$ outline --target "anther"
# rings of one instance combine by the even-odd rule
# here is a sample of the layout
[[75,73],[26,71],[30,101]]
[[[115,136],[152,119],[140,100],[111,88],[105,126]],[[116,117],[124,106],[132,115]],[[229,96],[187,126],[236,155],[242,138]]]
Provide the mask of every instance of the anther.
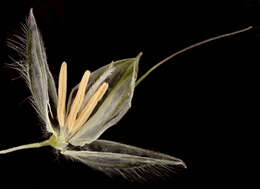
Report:
[[94,95],[92,96],[87,104],[81,112],[78,117],[73,128],[73,131],[77,130],[80,126],[86,122],[93,111],[97,104],[102,98],[106,92],[108,88],[108,83],[103,83],[98,89]]
[[68,127],[69,131],[72,130],[73,127],[75,123],[76,118],[81,106],[84,99],[86,89],[88,81],[90,76],[90,72],[88,71],[86,71],[83,76],[79,85],[79,87],[75,98],[71,106],[69,114],[67,118],[66,124]]
[[66,105],[65,106],[66,101],[67,83],[67,66],[66,62],[63,62],[61,66],[59,76],[58,93],[58,97],[57,114],[59,124],[61,127],[64,126],[65,119]]

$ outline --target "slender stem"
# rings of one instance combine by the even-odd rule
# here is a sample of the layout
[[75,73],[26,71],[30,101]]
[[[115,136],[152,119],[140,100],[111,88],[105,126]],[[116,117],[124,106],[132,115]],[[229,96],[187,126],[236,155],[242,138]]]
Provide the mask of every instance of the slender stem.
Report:
[[207,43],[218,39],[223,38],[237,34],[243,32],[247,31],[253,28],[250,26],[244,29],[240,30],[234,32],[221,35],[207,39],[197,43],[191,45],[169,56],[158,63],[151,68],[143,75],[137,80],[136,85],[136,86],[145,78],[154,70],[158,67],[164,63],[168,61],[174,57],[185,52],[194,48],[202,45]]
[[42,142],[29,144],[19,146],[15,147],[0,151],[0,154],[4,154],[12,152],[19,150],[26,149],[35,148],[39,148],[41,147],[50,145],[50,139],[47,140]]

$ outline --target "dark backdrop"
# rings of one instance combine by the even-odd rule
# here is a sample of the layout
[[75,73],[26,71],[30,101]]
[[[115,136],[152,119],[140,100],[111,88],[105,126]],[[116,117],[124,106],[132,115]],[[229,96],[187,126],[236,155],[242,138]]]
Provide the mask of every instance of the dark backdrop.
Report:
[[179,56],[157,69],[136,88],[131,109],[119,123],[104,133],[101,138],[116,141],[162,152],[181,158],[187,163],[188,170],[173,174],[166,180],[154,180],[142,185],[127,182],[119,178],[112,179],[80,163],[68,161],[49,147],[22,151],[0,156],[0,183],[9,183],[8,189],[17,184],[22,188],[54,188],[71,187],[75,188],[140,186],[145,187],[157,186],[165,188],[204,187],[210,188],[217,185],[223,187],[235,184],[242,184],[246,176],[253,174],[247,168],[254,166],[252,149],[254,142],[253,130],[257,125],[252,121],[256,114],[256,97],[258,74],[257,65],[260,58],[257,52],[259,45],[259,2],[234,0],[226,1],[170,1],[142,2],[126,1],[105,3],[101,1],[81,3],[77,1],[28,1],[14,1],[10,0],[0,4],[0,67],[1,99],[0,149],[43,140],[45,136],[37,117],[27,98],[30,94],[23,81],[15,71],[6,67],[4,63],[12,61],[7,57],[13,53],[6,47],[6,39],[19,31],[20,27],[32,7],[46,47],[50,69],[57,80],[59,68],[62,61],[68,61],[69,87],[73,87],[80,79],[85,69],[94,70],[115,60],[136,56],[140,51],[144,53],[140,63],[140,75],[162,59],[186,46],[207,38],[241,29],[253,24],[254,30],[204,45]]

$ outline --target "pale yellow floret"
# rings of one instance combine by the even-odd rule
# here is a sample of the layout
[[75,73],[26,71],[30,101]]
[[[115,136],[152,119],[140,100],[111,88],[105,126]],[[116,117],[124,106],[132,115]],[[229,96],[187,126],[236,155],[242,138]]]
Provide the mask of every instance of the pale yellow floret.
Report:
[[72,132],[76,130],[81,127],[84,122],[86,122],[89,117],[93,111],[97,104],[102,98],[106,92],[108,88],[108,83],[103,83],[96,92],[90,99],[86,106],[84,108],[81,112],[76,120],[75,124],[72,130],[70,131]]
[[75,98],[71,106],[69,114],[66,121],[66,125],[68,126],[69,131],[73,130],[73,129],[77,115],[79,111],[85,96],[86,89],[88,81],[90,76],[90,72],[88,71],[86,71],[83,76],[79,85],[79,87]]
[[90,72],[86,71],[83,76],[79,85],[77,93],[70,108],[68,116],[66,118],[66,104],[67,82],[67,66],[66,62],[63,62],[61,66],[59,77],[58,96],[57,114],[58,120],[60,127],[66,126],[67,127],[69,132],[72,133],[79,129],[88,119],[91,114],[95,108],[97,104],[102,98],[106,92],[108,88],[108,83],[103,83],[89,100],[88,102],[81,112],[79,112],[81,107],[84,100],[86,90],[87,86],[90,76]]
[[60,69],[59,77],[58,94],[58,98],[57,113],[58,121],[60,126],[63,127],[65,123],[65,119],[66,105],[65,106],[66,101],[67,83],[67,66],[66,62],[63,62]]

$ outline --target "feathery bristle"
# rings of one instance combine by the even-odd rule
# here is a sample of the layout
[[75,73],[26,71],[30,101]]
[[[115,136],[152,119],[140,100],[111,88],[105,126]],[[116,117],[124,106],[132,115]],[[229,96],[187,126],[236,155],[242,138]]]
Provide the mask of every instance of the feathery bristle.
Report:
[[57,114],[59,124],[61,127],[64,126],[65,119],[66,105],[65,106],[66,101],[67,83],[67,66],[66,62],[63,62],[61,66],[59,77],[58,93],[58,97]]
[[85,107],[79,115],[77,120],[76,121],[74,126],[73,131],[77,130],[89,117],[93,111],[99,101],[101,100],[108,88],[108,83],[105,82],[99,87],[95,94],[91,97],[89,101]]
[[68,127],[69,131],[71,131],[73,129],[77,115],[79,111],[81,106],[84,99],[86,89],[87,85],[90,75],[90,71],[86,71],[83,76],[81,81],[79,85],[79,89],[78,90],[75,98],[72,105],[71,106],[69,114],[67,118],[66,124]]

